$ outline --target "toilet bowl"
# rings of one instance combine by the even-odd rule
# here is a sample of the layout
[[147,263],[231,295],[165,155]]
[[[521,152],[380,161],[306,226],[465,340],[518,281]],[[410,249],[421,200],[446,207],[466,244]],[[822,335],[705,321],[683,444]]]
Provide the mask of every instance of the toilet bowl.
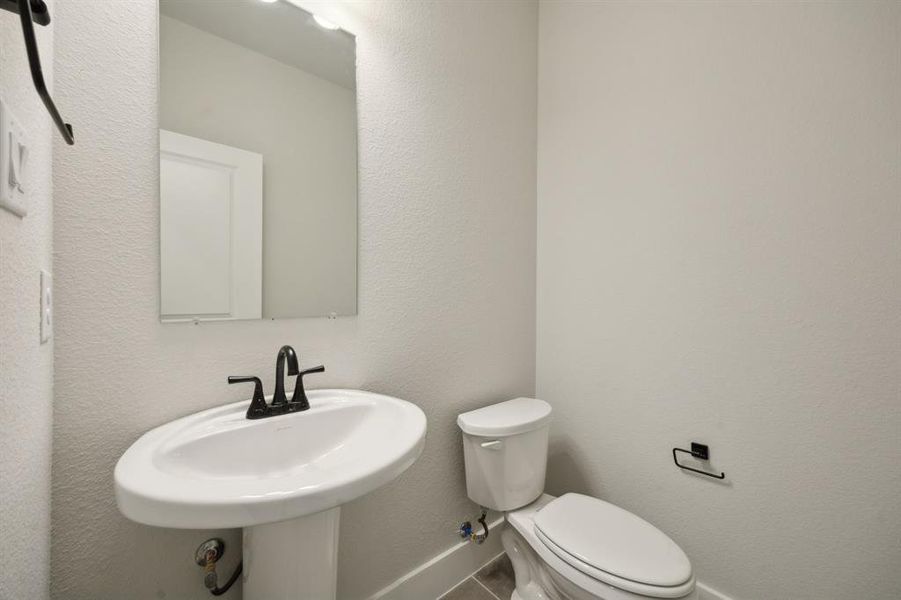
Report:
[[688,558],[675,542],[651,524],[628,511],[599,499],[569,492],[556,498],[544,493],[548,436],[551,414],[551,406],[538,399],[518,398],[461,414],[457,421],[463,433],[467,491],[470,498],[483,507],[504,512],[506,521],[501,535],[503,546],[514,567],[516,588],[511,600],[638,600],[650,598],[696,600],[695,578]]

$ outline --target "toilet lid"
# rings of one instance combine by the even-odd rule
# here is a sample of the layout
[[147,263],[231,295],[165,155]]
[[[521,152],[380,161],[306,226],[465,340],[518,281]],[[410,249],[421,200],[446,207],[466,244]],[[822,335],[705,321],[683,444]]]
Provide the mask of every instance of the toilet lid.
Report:
[[665,534],[645,520],[617,506],[595,498],[575,493],[568,493],[552,501],[537,512],[534,521],[540,539],[570,565],[589,575],[592,568],[632,581],[648,585],[665,587],[682,585],[691,578],[691,564],[682,549]]

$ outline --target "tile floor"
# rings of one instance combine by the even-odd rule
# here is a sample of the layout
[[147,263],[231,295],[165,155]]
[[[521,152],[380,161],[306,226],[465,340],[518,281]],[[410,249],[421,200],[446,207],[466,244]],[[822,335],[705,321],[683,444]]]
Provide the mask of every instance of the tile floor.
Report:
[[509,600],[515,588],[515,583],[512,565],[506,554],[502,554],[475,574],[465,580],[440,598],[440,600]]

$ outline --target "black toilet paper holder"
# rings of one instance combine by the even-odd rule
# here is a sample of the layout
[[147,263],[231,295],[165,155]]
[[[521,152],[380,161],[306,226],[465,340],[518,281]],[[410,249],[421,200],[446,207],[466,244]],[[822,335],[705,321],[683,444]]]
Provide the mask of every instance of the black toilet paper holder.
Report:
[[707,445],[694,442],[691,442],[691,450],[679,448],[673,448],[672,451],[674,463],[681,469],[689,471],[717,479],[724,479],[726,473],[722,472],[718,475],[683,465],[678,462],[677,457],[677,452],[688,454],[694,458],[701,460],[709,460],[709,448]]

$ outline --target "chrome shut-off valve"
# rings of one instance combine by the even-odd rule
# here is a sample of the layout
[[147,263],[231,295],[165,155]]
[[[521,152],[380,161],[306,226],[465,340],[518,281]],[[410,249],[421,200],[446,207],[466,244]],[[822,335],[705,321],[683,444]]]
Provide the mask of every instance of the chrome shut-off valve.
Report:
[[481,544],[486,540],[489,534],[489,529],[486,520],[487,516],[487,512],[483,507],[481,515],[476,521],[482,526],[482,532],[474,532],[472,524],[469,520],[461,523],[458,532],[462,538]]
[[224,541],[219,538],[212,538],[203,542],[195,551],[195,560],[198,565],[204,568],[204,584],[206,588],[211,590],[217,588],[218,584],[218,576],[216,570],[216,562],[223,556],[225,547]]

